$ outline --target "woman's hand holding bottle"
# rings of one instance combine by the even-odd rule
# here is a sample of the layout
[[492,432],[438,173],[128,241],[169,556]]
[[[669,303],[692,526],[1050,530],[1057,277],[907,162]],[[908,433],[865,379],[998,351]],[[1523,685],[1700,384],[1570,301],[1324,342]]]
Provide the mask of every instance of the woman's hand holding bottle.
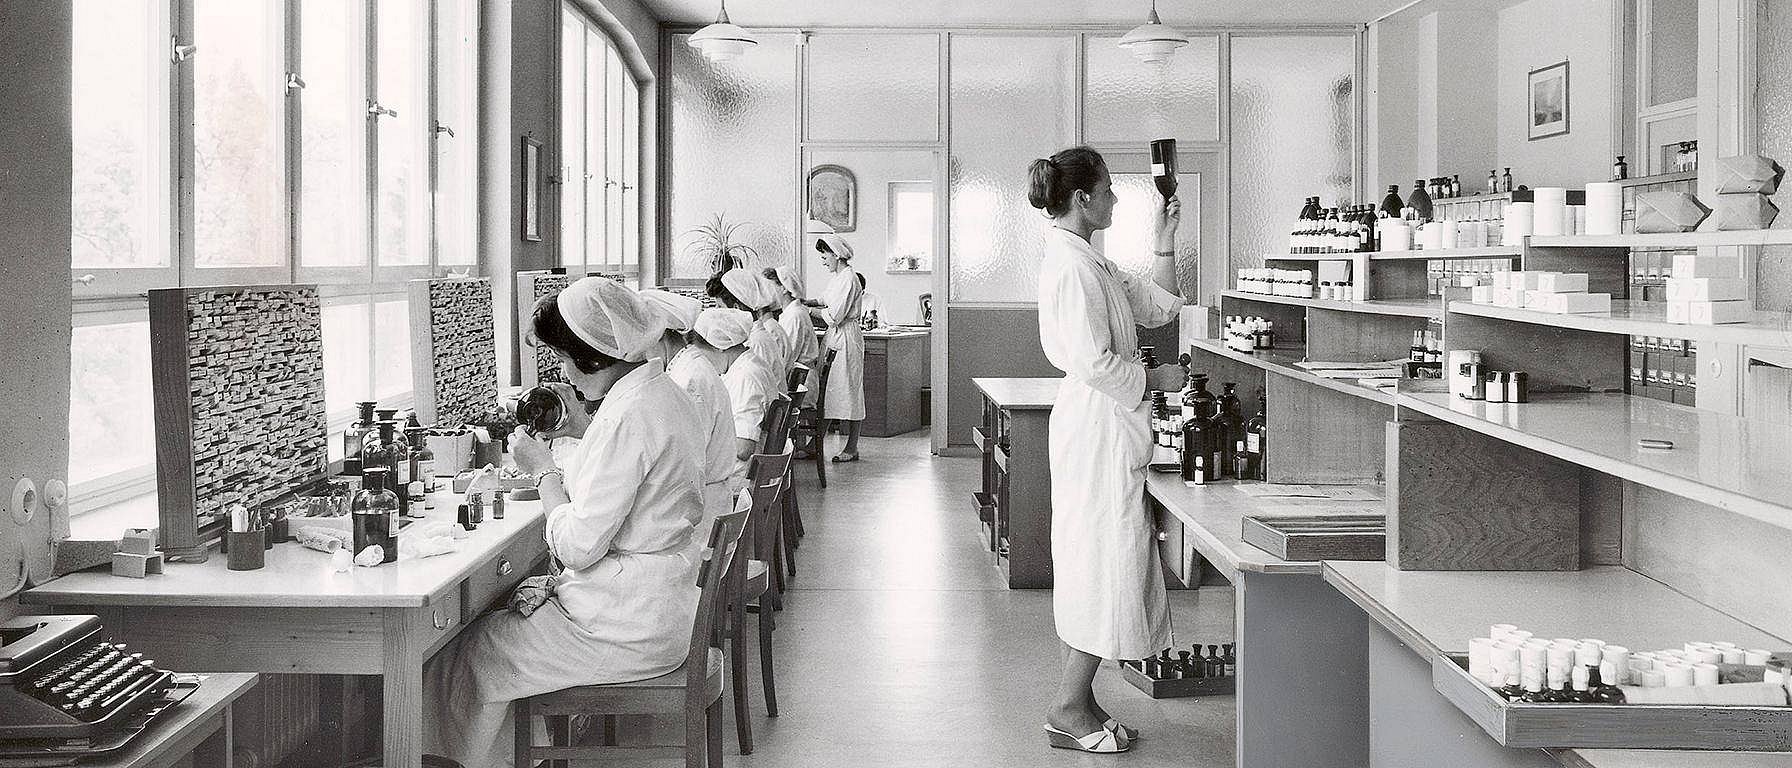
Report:
[[1154,251],[1158,253],[1174,252],[1176,242],[1175,235],[1180,223],[1181,207],[1179,198],[1173,197],[1167,200],[1164,205],[1156,210],[1154,216]]

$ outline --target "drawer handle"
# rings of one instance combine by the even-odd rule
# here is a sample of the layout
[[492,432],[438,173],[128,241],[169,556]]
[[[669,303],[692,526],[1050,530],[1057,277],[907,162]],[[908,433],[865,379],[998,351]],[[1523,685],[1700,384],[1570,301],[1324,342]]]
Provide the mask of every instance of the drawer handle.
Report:
[[448,622],[441,614],[439,610],[432,611],[432,623],[437,630],[445,630],[448,626]]
[[497,575],[500,577],[506,577],[510,575],[514,572],[514,566],[508,558],[501,558],[497,567]]

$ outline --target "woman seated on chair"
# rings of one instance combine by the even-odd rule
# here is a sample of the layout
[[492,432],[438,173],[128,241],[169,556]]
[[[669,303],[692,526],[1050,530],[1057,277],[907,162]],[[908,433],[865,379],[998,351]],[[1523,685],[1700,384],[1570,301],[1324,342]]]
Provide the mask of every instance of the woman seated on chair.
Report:
[[653,356],[663,333],[663,316],[630,288],[604,278],[583,278],[535,307],[531,342],[554,351],[566,379],[585,399],[603,401],[581,430],[584,438],[564,469],[555,465],[545,441],[557,434],[512,437],[517,467],[536,476],[546,517],[546,539],[558,568],[552,576],[528,579],[509,609],[484,616],[430,662],[425,674],[425,749],[471,768],[512,765],[514,700],[572,687],[649,679],[675,671],[685,659],[699,594],[696,582],[702,544],[692,532],[703,513],[703,423],[693,403]]
[[761,423],[769,406],[782,391],[780,380],[772,375],[760,357],[750,353],[755,340],[753,320],[749,314],[738,310],[714,308],[704,310],[698,317],[692,338],[694,348],[722,373],[722,380],[733,409],[732,429],[735,449],[735,462],[729,478],[729,498],[733,498],[745,486],[748,461],[759,448]]
[[777,284],[748,268],[736,268],[712,278],[706,286],[706,292],[727,307],[749,312],[755,321],[748,345],[753,355],[759,357],[768,369],[779,381],[779,391],[783,391],[784,381],[793,362],[794,348],[789,337],[779,323],[779,308],[783,305],[777,300],[783,291]]
[[699,537],[705,536],[718,516],[732,510],[730,483],[736,463],[736,443],[732,402],[721,376],[734,356],[710,346],[708,353],[695,327],[704,307],[697,299],[657,289],[642,290],[641,295],[663,311],[667,328],[657,355],[665,362],[667,374],[692,398],[705,425],[704,497],[705,515],[697,527]]

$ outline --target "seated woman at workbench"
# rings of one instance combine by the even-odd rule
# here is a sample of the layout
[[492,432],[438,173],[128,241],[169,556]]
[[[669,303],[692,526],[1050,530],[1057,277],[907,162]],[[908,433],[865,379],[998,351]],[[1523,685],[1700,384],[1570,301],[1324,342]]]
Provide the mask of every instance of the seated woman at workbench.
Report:
[[566,380],[587,400],[602,400],[564,470],[554,464],[543,435],[512,437],[517,466],[536,475],[547,516],[547,546],[560,567],[554,575],[528,580],[511,609],[485,616],[430,662],[425,677],[425,751],[454,759],[468,768],[483,768],[513,764],[513,700],[576,686],[650,679],[677,669],[686,656],[699,593],[695,583],[701,556],[693,527],[703,516],[703,423],[694,404],[655,357],[664,328],[664,316],[631,289],[608,279],[584,278],[535,307],[532,341],[555,352]]

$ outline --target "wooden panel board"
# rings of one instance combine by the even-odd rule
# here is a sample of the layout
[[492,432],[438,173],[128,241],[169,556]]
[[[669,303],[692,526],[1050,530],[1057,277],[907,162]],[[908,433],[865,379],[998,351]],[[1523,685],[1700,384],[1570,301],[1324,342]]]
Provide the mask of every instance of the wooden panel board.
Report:
[[1792,550],[1792,531],[1648,487],[1626,483],[1627,511],[1624,520],[1624,565],[1696,599],[1779,636],[1792,638],[1792,591],[1766,586],[1792,584],[1792,561],[1785,554]]
[[410,281],[408,288],[412,336],[411,349],[415,408],[419,418],[424,424],[462,425],[488,415],[499,408],[493,296],[490,278],[436,278]]
[[1308,359],[1328,361],[1378,361],[1407,358],[1412,342],[1412,332],[1431,328],[1426,319],[1420,318],[1344,312],[1314,308],[1309,310],[1308,329]]
[[1623,299],[1629,297],[1629,251],[1624,249],[1600,248],[1558,247],[1527,249],[1522,261],[1522,269],[1529,271],[1549,271],[1588,274],[1588,292],[1611,294],[1613,299]]
[[1214,353],[1200,347],[1190,346],[1191,364],[1190,370],[1208,374],[1210,391],[1217,397],[1221,393],[1225,382],[1233,382],[1238,384],[1237,392],[1246,418],[1255,413],[1260,393],[1264,392],[1267,374],[1263,369]]
[[1580,568],[1580,469],[1554,458],[1444,423],[1392,422],[1386,428],[1389,477],[1388,564],[1402,570],[1574,570]]
[[1484,365],[1494,370],[1520,370],[1528,372],[1531,392],[1543,392],[1552,387],[1589,388],[1599,391],[1623,391],[1627,374],[1628,340],[1625,336],[1543,326],[1450,313],[1446,315],[1445,337],[1451,350],[1482,350]]
[[934,398],[947,398],[947,438],[950,444],[964,446],[969,438],[969,429],[979,422],[979,399],[971,379],[980,377],[995,378],[1030,377],[1060,378],[1064,375],[1045,358],[1040,342],[1037,309],[1031,306],[993,307],[948,306],[949,331],[944,342],[948,347],[945,359],[951,361],[946,371],[947,391],[934,391]]
[[317,609],[297,608],[256,612],[251,622],[240,608],[156,606],[119,608],[108,612],[108,630],[165,668],[184,670],[334,674],[382,674],[382,613],[376,609]]
[[1394,407],[1315,386],[1286,377],[1276,376],[1268,380],[1266,455],[1267,478],[1274,483],[1351,483],[1380,482],[1385,478],[1384,424],[1394,418]]

